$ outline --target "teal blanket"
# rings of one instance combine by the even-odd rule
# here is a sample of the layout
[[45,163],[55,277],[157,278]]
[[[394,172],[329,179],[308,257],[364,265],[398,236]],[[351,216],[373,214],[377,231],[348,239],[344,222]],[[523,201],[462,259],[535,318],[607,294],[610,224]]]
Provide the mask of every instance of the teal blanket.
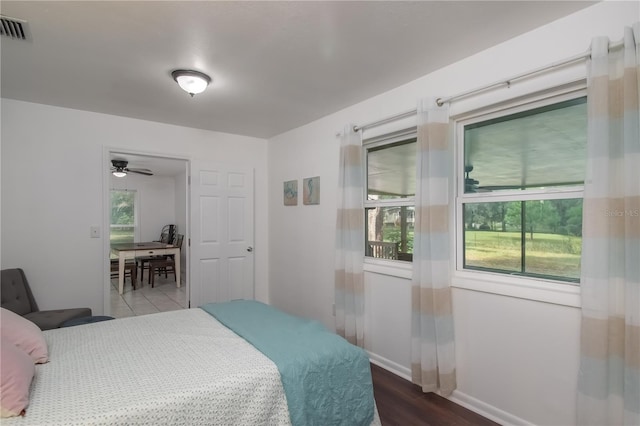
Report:
[[257,301],[236,300],[231,302],[206,304],[200,307],[249,342],[275,363],[280,373],[293,426],[371,425],[374,414],[374,398],[369,360],[365,352],[327,329],[320,323],[292,316]]

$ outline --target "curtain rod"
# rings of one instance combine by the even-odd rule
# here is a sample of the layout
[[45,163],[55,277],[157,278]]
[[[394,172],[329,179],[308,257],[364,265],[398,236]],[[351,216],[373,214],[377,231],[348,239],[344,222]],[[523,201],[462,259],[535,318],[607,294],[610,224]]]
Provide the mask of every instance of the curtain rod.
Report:
[[[592,53],[590,51],[570,57],[520,74],[515,75],[507,79],[503,79],[496,82],[467,91],[449,97],[436,99],[436,104],[440,106],[471,95],[495,88],[499,86],[505,86],[509,87],[513,81],[522,79],[530,76],[536,74],[583,60],[588,59]],[[354,132],[371,128],[394,121],[411,116],[417,113],[417,108],[360,126],[356,125],[353,128]],[[610,43],[609,50],[623,46],[624,42],[623,41],[616,43]]]
[[[471,90],[457,94],[447,98],[438,98],[436,102],[438,106],[442,106],[445,103],[451,102],[471,95],[477,93],[494,88],[505,84],[508,88],[514,80],[519,80],[526,77],[570,64],[576,62],[590,58],[591,54],[591,50],[590,49],[584,53],[573,56],[520,74],[515,75],[508,79],[502,80]],[[616,43],[610,43],[609,50],[624,46],[624,40]]]
[[354,132],[361,130],[365,130],[365,129],[374,127],[391,122],[417,114],[417,108],[412,109],[380,120],[360,126],[354,125],[353,128]]
[[445,98],[438,98],[435,103],[440,106],[458,99],[464,98],[473,94],[489,90],[498,86],[506,85],[508,88],[513,81],[522,79],[532,75],[583,60],[584,60],[590,56],[590,52],[580,54],[572,57],[523,73],[515,75],[510,78],[502,80],[489,84]]

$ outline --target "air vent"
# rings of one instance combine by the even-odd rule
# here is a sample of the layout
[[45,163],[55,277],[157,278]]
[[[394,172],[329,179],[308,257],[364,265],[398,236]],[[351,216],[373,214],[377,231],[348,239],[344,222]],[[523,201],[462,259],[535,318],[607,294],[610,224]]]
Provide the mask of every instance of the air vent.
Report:
[[16,39],[28,40],[27,22],[23,20],[18,19],[0,15],[0,35],[3,36],[8,37]]

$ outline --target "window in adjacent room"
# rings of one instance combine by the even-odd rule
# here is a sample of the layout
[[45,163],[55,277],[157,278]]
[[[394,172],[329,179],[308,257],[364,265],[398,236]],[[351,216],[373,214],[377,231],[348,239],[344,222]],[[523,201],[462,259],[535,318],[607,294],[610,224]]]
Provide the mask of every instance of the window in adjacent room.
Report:
[[110,238],[111,244],[124,243],[132,243],[135,239],[137,223],[137,191],[133,190],[116,190],[114,189],[110,191],[111,207]]
[[525,276],[569,282],[579,282],[580,272],[582,228],[582,197],[586,158],[587,120],[587,101],[583,91],[479,116],[458,123],[457,133],[463,140],[460,146],[457,207],[458,233],[458,267],[462,269]]
[[365,142],[367,177],[365,205],[365,255],[374,258],[393,260],[412,261],[413,252],[416,173],[416,134],[414,130],[400,132],[371,140]]

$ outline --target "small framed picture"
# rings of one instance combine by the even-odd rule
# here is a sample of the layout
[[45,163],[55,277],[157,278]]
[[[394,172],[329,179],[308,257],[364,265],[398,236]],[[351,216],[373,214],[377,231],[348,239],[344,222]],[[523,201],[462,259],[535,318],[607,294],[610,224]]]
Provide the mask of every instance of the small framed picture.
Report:
[[308,205],[316,205],[320,203],[320,176],[303,179],[303,204]]
[[290,181],[285,181],[283,185],[283,189],[284,203],[285,206],[294,206],[298,204],[298,180],[292,180]]

